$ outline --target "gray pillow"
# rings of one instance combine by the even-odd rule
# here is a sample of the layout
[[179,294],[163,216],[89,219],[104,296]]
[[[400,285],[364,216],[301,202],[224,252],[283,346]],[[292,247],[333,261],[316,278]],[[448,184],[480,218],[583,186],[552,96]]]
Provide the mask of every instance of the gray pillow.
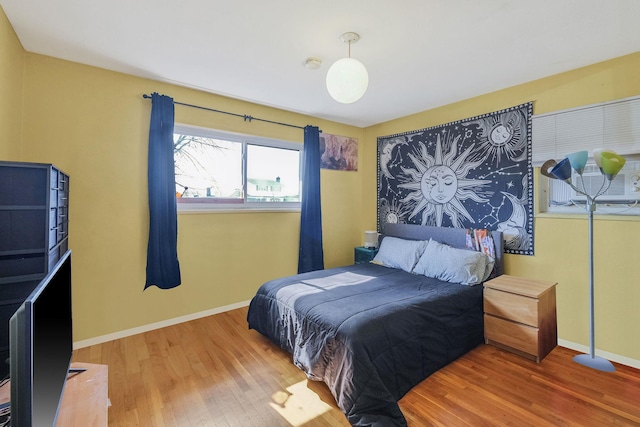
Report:
[[422,255],[411,272],[446,281],[466,285],[475,285],[483,282],[489,275],[493,269],[494,261],[490,257],[483,253],[472,250],[455,248],[438,242],[430,239]]
[[389,236],[385,236],[382,241],[378,252],[372,261],[374,263],[388,267],[401,269],[407,272],[411,272],[416,263],[422,254],[427,244],[427,241],[421,240],[408,240]]

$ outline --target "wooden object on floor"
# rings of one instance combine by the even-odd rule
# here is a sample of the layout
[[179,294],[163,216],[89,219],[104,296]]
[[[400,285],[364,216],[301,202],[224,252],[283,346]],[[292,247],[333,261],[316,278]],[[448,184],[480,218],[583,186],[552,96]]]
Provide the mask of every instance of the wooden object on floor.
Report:
[[555,291],[556,283],[507,275],[502,275],[484,283],[484,314],[485,343],[495,345],[540,362],[557,344],[556,296]]
[[[293,365],[291,356],[255,331],[248,330],[246,320],[247,310],[245,306],[235,310],[76,350],[74,360],[109,365],[109,426],[182,427],[208,426],[225,427],[317,427],[350,426],[324,383],[309,381],[303,372]],[[459,427],[505,425],[542,427],[563,425],[600,426],[640,426],[640,370],[615,363],[617,371],[613,373],[599,372],[573,362],[574,351],[558,346],[539,364],[496,347],[483,344],[430,376],[407,393],[399,403],[410,427],[437,426],[454,426]]]
[[[73,362],[70,368],[86,368],[83,373],[69,373],[58,413],[56,427],[107,427],[108,405],[108,365]],[[10,382],[0,389],[0,402],[8,402],[10,398]]]
[[100,364],[76,363],[71,364],[71,368],[86,368],[87,370],[81,373],[72,373],[68,376],[57,420],[56,427],[106,427],[108,414],[108,366]]

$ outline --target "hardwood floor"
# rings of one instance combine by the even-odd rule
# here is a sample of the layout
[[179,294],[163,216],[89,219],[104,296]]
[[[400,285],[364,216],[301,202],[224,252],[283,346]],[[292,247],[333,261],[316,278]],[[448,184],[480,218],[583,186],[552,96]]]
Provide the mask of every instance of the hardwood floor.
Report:
[[[109,365],[109,426],[233,426],[286,427],[349,426],[325,384],[308,381],[303,373],[292,364],[291,356],[254,331],[246,329],[246,307],[236,310],[77,350],[74,354],[74,361]],[[573,351],[558,346],[539,364],[487,345],[482,345],[426,379],[401,399],[400,405],[410,427],[435,426],[487,426],[502,425],[525,426],[640,426],[640,370],[617,364],[615,373],[599,372],[572,362]]]

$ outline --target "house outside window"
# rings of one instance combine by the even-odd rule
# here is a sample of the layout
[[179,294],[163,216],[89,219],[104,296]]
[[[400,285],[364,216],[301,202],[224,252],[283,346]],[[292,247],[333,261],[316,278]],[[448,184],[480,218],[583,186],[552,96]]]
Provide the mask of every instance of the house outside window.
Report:
[[272,210],[300,210],[301,164],[303,144],[246,135],[235,134],[204,128],[176,124],[174,128],[174,157],[176,176],[176,192],[179,212],[190,211],[243,210],[249,209]]

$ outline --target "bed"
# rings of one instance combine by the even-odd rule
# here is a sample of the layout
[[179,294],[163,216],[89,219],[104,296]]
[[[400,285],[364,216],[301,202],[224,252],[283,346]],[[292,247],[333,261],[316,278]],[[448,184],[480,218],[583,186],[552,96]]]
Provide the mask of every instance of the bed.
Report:
[[[338,405],[353,426],[407,426],[406,421],[397,403],[409,390],[437,370],[469,351],[483,341],[482,286],[454,283],[427,276],[426,271],[416,272],[418,265],[437,264],[434,253],[427,254],[429,248],[437,247],[447,251],[459,251],[467,245],[467,234],[465,229],[387,223],[376,262],[360,264],[311,272],[269,281],[261,286],[251,301],[248,313],[248,325],[293,355],[293,362],[312,380],[326,382]],[[495,276],[503,273],[502,233],[491,232],[495,249],[491,275]],[[401,252],[412,246],[419,247],[417,258],[397,268],[391,268],[381,255],[392,253],[402,261],[412,257]],[[400,250],[389,251],[392,243],[402,245]],[[464,255],[474,252],[466,249]]]

